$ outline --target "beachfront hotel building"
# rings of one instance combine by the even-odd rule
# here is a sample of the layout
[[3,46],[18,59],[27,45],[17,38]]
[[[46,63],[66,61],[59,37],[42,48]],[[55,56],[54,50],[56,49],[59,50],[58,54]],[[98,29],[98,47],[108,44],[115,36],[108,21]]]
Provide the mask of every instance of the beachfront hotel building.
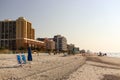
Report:
[[15,20],[11,20],[7,19],[7,20],[0,21],[0,47],[8,48],[9,49],[13,50],[17,50],[21,48],[27,48],[28,46],[37,48],[41,46],[42,46],[43,42],[41,41],[39,41],[35,40],[35,31],[32,27],[32,23],[27,20],[23,17],[19,17],[19,18]]
[[58,52],[63,51],[67,51],[67,39],[63,36],[59,35],[55,35],[53,39],[55,42],[55,50]]
[[67,46],[68,50],[68,54],[73,54],[80,53],[79,47],[75,47],[75,45],[73,44],[68,44]]
[[67,46],[68,50],[68,54],[72,54],[75,47],[75,45],[73,44],[68,44]]
[[53,38],[37,38],[37,40],[45,42],[44,43],[44,48],[47,52],[47,50],[51,50],[51,51],[55,50],[55,41],[54,43]]

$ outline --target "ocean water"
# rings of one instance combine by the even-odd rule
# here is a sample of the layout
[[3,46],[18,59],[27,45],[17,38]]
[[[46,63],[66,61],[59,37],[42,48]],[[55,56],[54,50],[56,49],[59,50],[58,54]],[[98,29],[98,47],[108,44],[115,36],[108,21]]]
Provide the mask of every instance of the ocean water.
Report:
[[120,53],[107,53],[107,56],[112,57],[116,57],[120,58]]

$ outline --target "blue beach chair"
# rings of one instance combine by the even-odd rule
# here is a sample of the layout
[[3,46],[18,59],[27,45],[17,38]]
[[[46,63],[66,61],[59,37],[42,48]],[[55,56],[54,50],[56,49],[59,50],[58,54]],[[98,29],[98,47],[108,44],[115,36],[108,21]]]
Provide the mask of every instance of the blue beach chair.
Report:
[[17,57],[18,64],[19,64],[23,63],[21,61],[21,56],[20,55],[16,55]]
[[26,64],[26,57],[23,53],[21,56],[22,58],[23,64]]

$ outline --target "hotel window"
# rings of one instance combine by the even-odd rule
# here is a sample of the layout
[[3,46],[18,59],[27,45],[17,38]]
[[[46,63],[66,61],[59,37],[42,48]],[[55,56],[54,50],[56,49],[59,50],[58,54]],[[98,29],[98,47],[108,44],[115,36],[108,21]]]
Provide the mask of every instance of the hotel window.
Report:
[[2,26],[2,33],[4,33],[4,26]]
[[8,39],[8,34],[5,34],[5,38]]
[[12,40],[12,46],[15,47],[16,47],[16,40]]
[[12,34],[14,35],[11,37],[15,38],[16,36],[16,34]]
[[9,26],[8,25],[8,22],[5,22],[5,27]]
[[6,47],[10,46],[8,44],[8,42],[9,41],[5,40],[5,47]]
[[12,27],[14,28],[12,29],[14,34],[16,34],[16,27]]
[[2,34],[1,38],[4,39],[4,34]]
[[5,46],[4,45],[4,41],[2,39],[1,43],[1,47]]
[[4,33],[4,22],[2,22],[2,28],[1,26],[2,30],[2,33]]

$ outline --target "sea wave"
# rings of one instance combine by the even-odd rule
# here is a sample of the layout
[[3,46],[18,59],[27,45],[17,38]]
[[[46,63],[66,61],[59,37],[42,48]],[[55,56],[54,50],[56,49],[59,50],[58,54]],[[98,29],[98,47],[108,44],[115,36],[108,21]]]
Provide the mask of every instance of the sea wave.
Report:
[[120,53],[107,53],[107,56],[112,57],[119,57],[120,59]]

